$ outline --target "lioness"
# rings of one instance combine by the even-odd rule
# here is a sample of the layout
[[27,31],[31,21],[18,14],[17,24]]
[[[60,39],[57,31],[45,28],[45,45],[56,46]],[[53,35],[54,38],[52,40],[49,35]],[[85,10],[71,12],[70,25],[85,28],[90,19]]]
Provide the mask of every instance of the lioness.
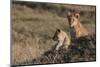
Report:
[[61,46],[65,49],[67,49],[70,44],[70,39],[67,34],[67,33],[59,29],[57,29],[53,37],[54,42],[55,41],[58,41],[58,43],[56,47],[56,51],[57,49],[58,51]]

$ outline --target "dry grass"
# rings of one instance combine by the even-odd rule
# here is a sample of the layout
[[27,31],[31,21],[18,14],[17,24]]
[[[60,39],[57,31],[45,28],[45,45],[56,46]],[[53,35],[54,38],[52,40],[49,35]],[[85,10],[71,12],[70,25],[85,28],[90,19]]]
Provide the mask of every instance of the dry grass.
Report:
[[[24,5],[14,4],[13,3],[12,12],[12,63],[13,65],[22,64],[27,64],[32,63],[33,59],[37,59],[44,55],[44,53],[52,49],[53,46],[55,46],[56,42],[52,40],[53,35],[57,27],[58,28],[59,28],[65,31],[69,34],[69,30],[67,18],[65,17],[58,16],[58,14],[57,13],[53,13],[48,10],[46,10],[35,8],[33,9]],[[95,20],[94,20],[91,22],[92,17],[91,19],[91,16],[88,20],[88,21],[92,23],[88,23],[88,22],[84,21],[86,20],[83,21],[87,23],[84,23],[84,27],[85,26],[90,30],[88,31],[93,31],[91,32],[95,33]],[[81,17],[84,18],[81,20],[82,22],[85,17]],[[78,56],[77,54],[76,56],[72,57],[74,58]],[[45,61],[45,63],[49,63],[47,62]],[[56,62],[51,61],[54,63]]]

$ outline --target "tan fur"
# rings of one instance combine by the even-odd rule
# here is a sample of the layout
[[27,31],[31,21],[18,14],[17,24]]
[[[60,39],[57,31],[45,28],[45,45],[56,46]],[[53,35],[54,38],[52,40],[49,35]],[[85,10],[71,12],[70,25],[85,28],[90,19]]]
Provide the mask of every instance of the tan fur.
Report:
[[67,34],[67,33],[59,29],[57,29],[54,35],[53,40],[58,41],[58,43],[56,47],[56,50],[60,50],[59,49],[62,45],[64,49],[67,49],[70,44],[70,39]]
[[84,26],[83,28],[83,26],[80,22],[80,14],[78,13],[68,13],[68,16],[67,14],[69,23],[70,29],[70,33],[72,38],[77,38],[87,36],[89,35],[89,31],[88,33],[87,28],[86,30]]

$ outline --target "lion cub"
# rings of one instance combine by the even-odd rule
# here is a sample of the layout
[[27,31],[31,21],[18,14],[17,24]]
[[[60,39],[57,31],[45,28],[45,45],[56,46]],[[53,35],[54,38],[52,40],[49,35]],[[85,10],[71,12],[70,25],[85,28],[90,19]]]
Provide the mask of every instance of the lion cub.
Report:
[[60,47],[64,47],[62,48],[67,49],[69,47],[70,43],[70,39],[67,34],[67,33],[59,29],[57,29],[53,37],[54,42],[55,41],[58,41],[58,43],[56,47],[56,50],[59,50]]
[[76,39],[82,37],[90,35],[89,34],[89,31],[88,33],[87,28],[86,30],[84,26],[83,28],[83,26],[80,22],[80,14],[78,13],[73,13],[69,12],[67,16],[69,22],[70,30],[71,37],[72,39]]

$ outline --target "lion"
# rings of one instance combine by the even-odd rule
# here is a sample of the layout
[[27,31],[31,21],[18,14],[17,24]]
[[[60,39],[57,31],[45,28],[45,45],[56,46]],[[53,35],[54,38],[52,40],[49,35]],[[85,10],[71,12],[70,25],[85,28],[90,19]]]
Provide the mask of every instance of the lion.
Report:
[[82,37],[88,36],[90,34],[88,30],[80,23],[80,14],[78,13],[74,13],[68,12],[68,15],[67,16],[70,28],[70,33],[73,40],[73,38],[76,39]]
[[63,49],[68,49],[68,48],[70,44],[70,39],[67,34],[67,33],[62,30],[58,29],[57,29],[53,37],[54,42],[55,41],[58,41],[58,43],[56,47],[56,50],[59,50],[60,47],[63,47]]
[[89,31],[81,24],[80,19],[80,14],[78,13],[72,12],[74,13],[68,12],[67,16],[69,24],[70,29],[69,27],[70,31],[71,41],[72,44],[72,42],[77,43],[77,42],[81,43],[85,41],[87,44],[91,44],[89,46],[91,45],[91,47],[95,48],[94,47],[94,45],[92,44],[94,44],[95,44],[95,40],[94,39],[94,43],[93,43],[93,37],[92,39],[93,34],[89,33],[91,32]]

